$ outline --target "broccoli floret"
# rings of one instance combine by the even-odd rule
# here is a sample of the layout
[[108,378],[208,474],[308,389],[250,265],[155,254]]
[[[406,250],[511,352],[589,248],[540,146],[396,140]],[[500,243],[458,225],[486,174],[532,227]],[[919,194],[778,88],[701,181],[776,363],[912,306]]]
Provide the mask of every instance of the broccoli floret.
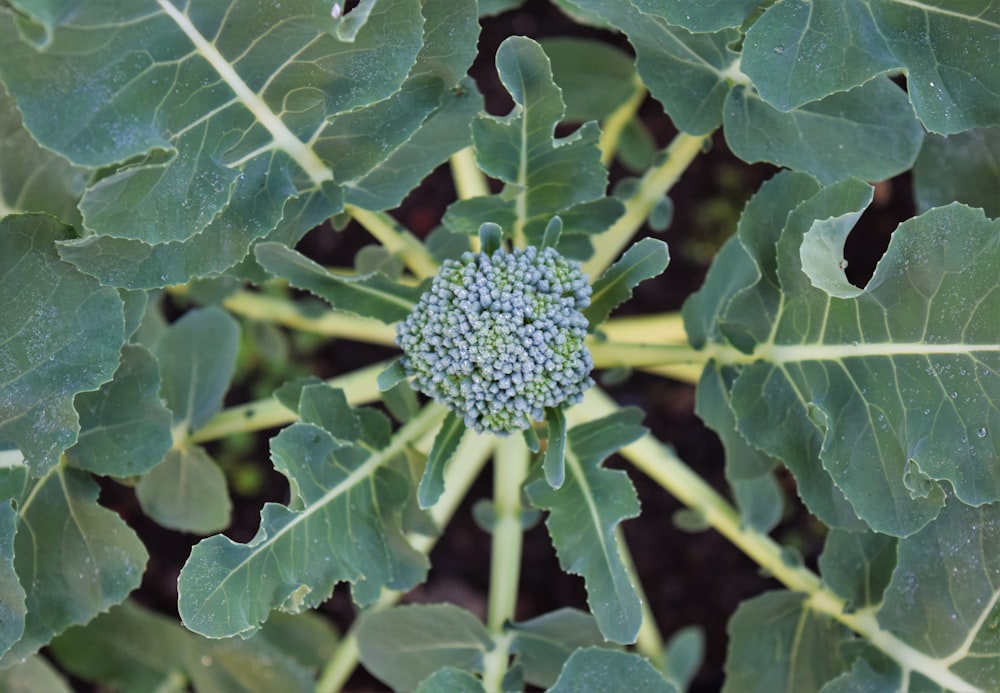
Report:
[[589,322],[579,309],[589,306],[591,289],[578,264],[564,258],[552,248],[529,247],[506,252],[500,248],[491,253],[465,253],[460,260],[446,260],[431,285],[398,328],[397,342],[404,352],[402,364],[414,388],[451,408],[472,430],[502,435],[531,426],[531,421],[544,419],[544,409],[578,402],[594,381],[588,376],[594,364],[584,342]]

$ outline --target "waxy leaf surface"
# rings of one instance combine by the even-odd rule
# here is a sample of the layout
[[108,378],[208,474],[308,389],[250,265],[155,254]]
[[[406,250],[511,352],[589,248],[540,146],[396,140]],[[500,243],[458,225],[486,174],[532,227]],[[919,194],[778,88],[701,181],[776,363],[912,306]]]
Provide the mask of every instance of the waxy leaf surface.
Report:
[[643,691],[649,693],[677,693],[677,688],[669,682],[645,659],[636,654],[593,647],[578,650],[568,659],[555,685],[549,689],[549,693],[603,693],[607,691]]
[[55,242],[72,236],[70,230],[48,215],[15,215],[0,220],[0,328],[4,336],[0,348],[0,439],[19,447],[32,474],[41,475],[56,465],[62,452],[76,442],[80,426],[73,399],[80,392],[95,390],[112,377],[118,365],[119,352],[124,341],[123,302],[115,290],[100,287],[96,281],[58,258]]
[[542,473],[526,483],[525,490],[533,506],[548,511],[546,524],[564,571],[584,576],[588,593],[588,602],[602,632],[608,640],[620,643],[634,642],[641,620],[641,604],[622,561],[615,530],[621,521],[638,515],[639,507],[634,488],[624,472],[604,469],[600,465],[609,455],[642,435],[645,430],[639,423],[641,415],[637,410],[623,410],[608,417],[569,429],[565,460],[565,478],[559,489],[553,489]]
[[[263,507],[260,529],[251,541],[242,545],[220,534],[200,542],[194,549],[179,578],[179,612],[189,629],[209,637],[250,636],[275,608],[294,614],[325,601],[339,581],[351,581],[354,599],[361,605],[372,603],[384,588],[407,589],[425,577],[426,559],[411,547],[402,534],[401,516],[411,494],[408,479],[388,465],[414,437],[425,432],[444,413],[431,406],[389,440],[377,423],[357,409],[327,419],[326,428],[310,412],[322,413],[304,402],[316,396],[311,386],[303,390],[300,415],[313,421],[293,424],[270,441],[274,467],[288,478],[293,496],[289,507],[269,502]],[[359,437],[351,441],[337,436],[347,431],[359,431]]]
[[19,582],[26,592],[27,613],[22,636],[0,658],[0,666],[8,666],[35,652],[68,627],[88,622],[98,614],[119,603],[140,584],[147,557],[143,543],[116,513],[97,504],[98,486],[87,473],[60,466],[39,479],[31,479],[24,468],[0,469],[0,498],[16,500],[18,516],[17,532],[14,541],[14,565]]

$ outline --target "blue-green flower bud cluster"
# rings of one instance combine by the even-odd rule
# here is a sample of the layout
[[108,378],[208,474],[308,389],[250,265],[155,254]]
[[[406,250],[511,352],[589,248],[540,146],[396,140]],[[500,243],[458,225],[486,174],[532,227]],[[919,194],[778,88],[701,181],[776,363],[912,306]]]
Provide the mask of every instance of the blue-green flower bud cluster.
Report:
[[399,324],[397,341],[403,351],[402,365],[413,380],[413,387],[449,407],[474,431],[503,434],[528,428],[533,420],[544,419],[544,409],[578,402],[591,384],[592,359],[584,344],[589,322],[580,310],[590,304],[591,288],[577,264],[562,257],[554,249],[530,247],[509,252],[499,249],[490,254],[467,252],[458,260],[445,260],[439,272],[408,317]]

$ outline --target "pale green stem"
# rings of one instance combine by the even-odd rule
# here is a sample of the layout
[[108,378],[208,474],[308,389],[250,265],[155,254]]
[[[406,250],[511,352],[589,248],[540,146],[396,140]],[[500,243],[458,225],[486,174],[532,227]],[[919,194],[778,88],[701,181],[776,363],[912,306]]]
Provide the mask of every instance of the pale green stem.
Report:
[[615,529],[616,540],[623,563],[633,585],[640,599],[642,607],[642,620],[635,645],[637,651],[648,658],[654,666],[663,671],[667,670],[664,658],[664,641],[658,627],[653,613],[635,567],[634,561],[619,524]]
[[638,344],[613,342],[588,337],[586,344],[592,356],[596,368],[629,367],[633,368],[680,364],[704,364],[713,356],[705,350],[699,350],[685,345],[671,344]]
[[[445,471],[445,490],[435,505],[428,511],[435,524],[443,530],[449,523],[492,452],[496,441],[492,436],[482,436],[469,432],[463,439]],[[333,655],[327,662],[315,687],[316,693],[334,693],[341,690],[357,666],[359,654],[355,627],[353,627],[339,640]],[[414,548],[428,555],[440,537],[421,534],[408,534],[407,539]],[[368,608],[366,612],[379,611],[398,602],[404,593],[393,590],[385,590],[375,604]]]
[[647,90],[637,75],[634,80],[634,92],[628,99],[617,107],[602,123],[602,131],[598,145],[602,153],[601,162],[606,167],[611,165],[617,151],[619,140],[624,129],[633,118],[647,95]]
[[223,306],[232,313],[263,322],[278,324],[291,328],[312,333],[382,345],[395,345],[395,327],[374,319],[330,310],[313,316],[301,303],[285,298],[249,291],[237,291],[223,300]]
[[498,441],[494,465],[494,523],[492,535],[490,581],[487,626],[496,646],[485,656],[483,680],[484,687],[489,691],[499,691],[508,666],[510,637],[505,631],[507,623],[514,620],[520,572],[523,537],[521,495],[521,486],[527,474],[529,462],[529,453],[519,436],[512,436]]
[[[680,460],[672,450],[648,434],[618,452],[703,518],[706,523],[724,536],[790,590],[807,594],[806,606],[835,619],[864,637],[907,670],[916,671],[943,687],[961,691],[975,691],[979,690],[949,670],[946,663],[917,650],[881,628],[871,612],[847,613],[846,602],[824,585],[819,577],[805,566],[785,562],[781,547],[769,537],[743,524],[736,510],[717,492]],[[618,405],[597,388],[590,388],[579,408],[591,417],[598,418],[614,412]]]
[[677,312],[611,318],[600,325],[599,331],[610,341],[623,342],[662,344],[686,344],[688,340],[681,313]]
[[487,179],[478,166],[474,149],[469,145],[452,155],[449,160],[453,180],[458,198],[462,200],[491,195]]
[[625,201],[625,212],[609,229],[597,239],[594,255],[581,266],[587,277],[596,278],[616,259],[645,221],[655,205],[661,200],[702,149],[703,145],[710,135],[696,136],[680,132],[668,147],[663,162],[649,169],[642,178],[637,191]]
[[[299,419],[297,414],[283,406],[275,397],[263,399],[227,408],[217,413],[199,429],[186,438],[188,443],[201,443],[226,437],[238,433],[255,431],[287,425]],[[343,389],[350,404],[355,405],[378,400],[380,395],[376,383],[377,376],[386,366],[388,362],[381,362],[326,381],[331,387]]]
[[422,278],[433,276],[437,273],[438,264],[420,240],[386,213],[370,211],[348,204],[344,209],[389,251],[399,255],[414,274]]

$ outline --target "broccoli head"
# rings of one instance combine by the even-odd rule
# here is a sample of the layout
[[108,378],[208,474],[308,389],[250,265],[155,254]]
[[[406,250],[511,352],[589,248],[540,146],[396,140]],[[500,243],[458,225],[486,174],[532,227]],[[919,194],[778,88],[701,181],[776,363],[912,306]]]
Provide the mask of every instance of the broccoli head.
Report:
[[532,421],[544,419],[544,409],[578,402],[591,384],[592,359],[584,343],[589,321],[579,310],[589,305],[591,289],[579,266],[551,248],[530,247],[506,252],[502,248],[489,253],[466,253],[458,260],[446,260],[431,285],[398,328],[397,342],[403,351],[402,364],[414,388],[451,408],[472,430],[503,435],[530,427]]

